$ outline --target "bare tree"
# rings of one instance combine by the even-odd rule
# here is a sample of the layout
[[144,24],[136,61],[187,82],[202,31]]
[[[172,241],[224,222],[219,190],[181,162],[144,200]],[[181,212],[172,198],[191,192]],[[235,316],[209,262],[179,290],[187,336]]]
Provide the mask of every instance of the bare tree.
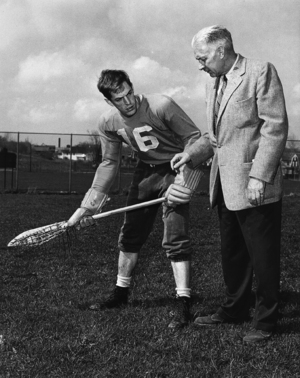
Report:
[[91,131],[87,130],[88,134],[89,134],[89,138],[93,146],[92,155],[93,153],[93,160],[92,164],[94,168],[97,168],[100,163],[101,163],[102,159],[102,154],[100,138],[99,134],[94,130]]
[[300,153],[300,140],[296,138],[294,134],[290,134],[288,137],[288,140],[286,146],[287,149],[293,151],[299,151]]

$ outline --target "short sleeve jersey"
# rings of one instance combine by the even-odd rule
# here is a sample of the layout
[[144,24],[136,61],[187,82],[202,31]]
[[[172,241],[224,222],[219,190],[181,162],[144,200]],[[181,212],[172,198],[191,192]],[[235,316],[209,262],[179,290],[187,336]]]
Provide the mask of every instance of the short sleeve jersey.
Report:
[[122,142],[130,145],[137,154],[138,158],[146,163],[156,165],[165,163],[170,161],[176,153],[184,151],[188,152],[189,146],[193,144],[201,135],[200,131],[186,114],[170,97],[159,94],[153,94],[149,95],[142,95],[140,105],[135,114],[130,117],[124,117],[115,107],[102,115],[99,121],[99,133],[101,140],[102,154],[103,160],[98,168],[94,182],[94,187],[98,186],[98,190],[106,191],[114,176],[113,172],[108,172],[109,168],[113,170],[117,169],[117,161],[120,155]]

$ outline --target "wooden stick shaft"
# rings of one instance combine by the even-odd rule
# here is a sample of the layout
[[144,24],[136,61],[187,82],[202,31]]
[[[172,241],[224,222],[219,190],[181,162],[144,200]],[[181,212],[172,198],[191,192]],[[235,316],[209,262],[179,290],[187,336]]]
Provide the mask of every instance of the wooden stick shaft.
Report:
[[92,216],[92,217],[94,220],[106,217],[119,213],[121,213],[134,210],[145,207],[153,205],[162,203],[166,201],[166,198],[164,197],[141,203],[113,210],[102,213],[97,214]]

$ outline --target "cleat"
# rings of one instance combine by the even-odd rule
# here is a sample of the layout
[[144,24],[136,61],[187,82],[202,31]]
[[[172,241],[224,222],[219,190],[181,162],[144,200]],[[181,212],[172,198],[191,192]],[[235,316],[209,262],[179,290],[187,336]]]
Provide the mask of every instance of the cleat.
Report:
[[176,329],[180,329],[187,325],[190,321],[191,317],[190,310],[191,299],[188,297],[177,297],[175,301],[176,305],[176,307],[173,314],[173,318],[171,322],[168,326],[170,328],[176,330]]
[[96,311],[102,309],[119,308],[119,307],[127,305],[128,301],[129,288],[125,288],[117,286],[116,286],[112,293],[110,295],[105,301],[95,304],[90,305],[89,309],[92,310]]

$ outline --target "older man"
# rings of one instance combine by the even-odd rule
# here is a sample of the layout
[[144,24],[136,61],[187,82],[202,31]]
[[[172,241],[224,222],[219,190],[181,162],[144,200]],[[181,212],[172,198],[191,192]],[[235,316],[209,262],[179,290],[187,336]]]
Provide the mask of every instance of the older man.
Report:
[[[196,318],[195,323],[200,326],[242,321],[248,318],[254,270],[256,280],[256,305],[251,329],[244,338],[244,342],[255,342],[268,339],[274,330],[278,316],[280,269],[280,248],[282,193],[282,175],[280,161],[285,146],[288,130],[288,123],[282,86],[275,67],[270,63],[245,58],[235,52],[230,32],[225,28],[217,25],[202,29],[193,37],[192,46],[200,70],[210,75],[206,93],[208,129],[214,152],[210,180],[210,199],[212,207],[217,206],[220,222],[222,266],[226,288],[226,300],[213,315]],[[197,166],[199,150],[196,143],[192,152],[177,154],[172,161],[172,166],[176,168],[190,160]]]

